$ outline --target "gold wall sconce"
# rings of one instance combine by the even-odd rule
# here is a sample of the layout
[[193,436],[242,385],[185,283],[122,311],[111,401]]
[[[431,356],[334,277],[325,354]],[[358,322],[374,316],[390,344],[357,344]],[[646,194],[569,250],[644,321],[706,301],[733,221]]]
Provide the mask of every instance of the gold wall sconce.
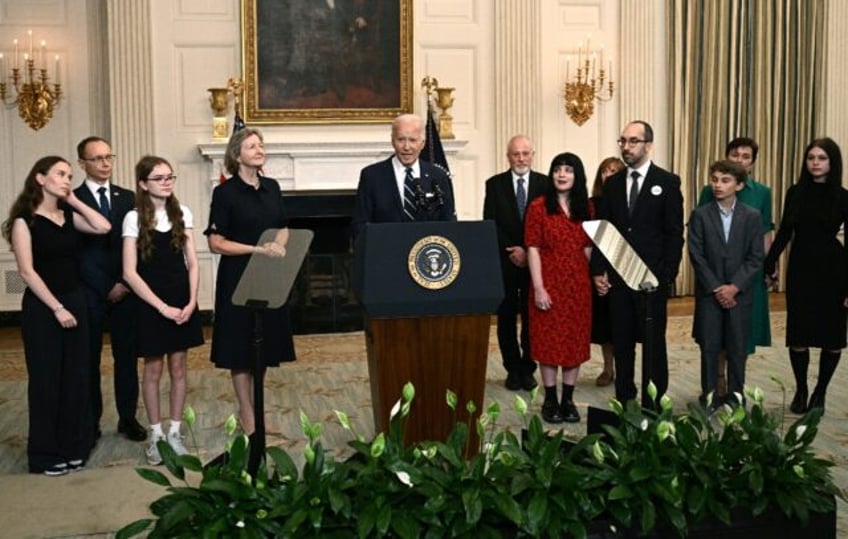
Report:
[[428,97],[428,110],[433,113],[433,106],[434,102],[442,111],[438,114],[439,127],[438,129],[440,139],[454,139],[455,136],[452,130],[452,123],[453,117],[449,114],[448,109],[454,104],[454,98],[452,93],[456,89],[452,87],[439,87],[437,79],[431,76],[426,76],[422,81],[421,85]]
[[228,78],[226,87],[208,89],[210,105],[213,111],[213,125],[212,134],[213,140],[223,141],[228,139],[230,135],[227,118],[229,106],[229,95],[233,94],[234,108],[236,112],[236,122],[240,121],[239,113],[240,107],[240,99],[243,89],[243,84],[240,78]]
[[31,129],[38,131],[48,123],[63,96],[60,82],[60,63],[59,56],[55,54],[54,84],[49,84],[50,79],[48,75],[46,41],[42,40],[37,55],[33,45],[32,30],[28,30],[29,43],[28,52],[23,53],[23,68],[20,62],[20,47],[18,39],[13,40],[14,52],[10,60],[11,66],[11,78],[7,76],[7,58],[0,52],[0,100],[6,105],[17,107],[19,115]]
[[575,76],[571,80],[570,62],[566,62],[566,81],[564,87],[565,109],[567,114],[576,125],[581,126],[594,114],[595,101],[602,103],[610,101],[614,94],[614,84],[612,80],[612,59],[608,59],[608,70],[604,70],[604,58],[603,47],[598,51],[591,51],[589,47],[591,35],[587,37],[585,53],[582,42],[578,45],[577,69]]

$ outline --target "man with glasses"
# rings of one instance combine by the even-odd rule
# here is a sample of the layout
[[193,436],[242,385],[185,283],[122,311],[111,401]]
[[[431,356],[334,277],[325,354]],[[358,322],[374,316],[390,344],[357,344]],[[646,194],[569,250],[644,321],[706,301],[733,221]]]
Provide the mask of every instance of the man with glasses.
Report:
[[83,235],[84,241],[81,259],[81,275],[85,290],[89,313],[92,405],[93,425],[96,440],[101,433],[99,424],[103,409],[100,379],[100,363],[104,328],[109,328],[114,364],[114,391],[119,420],[116,430],[132,441],[144,441],[147,436],[146,430],[136,419],[139,385],[134,344],[133,313],[132,302],[128,300],[129,288],[122,280],[122,224],[125,216],[134,206],[134,192],[113,184],[111,178],[115,156],[108,141],[100,137],[92,136],[84,139],[77,146],[79,164],[86,174],[85,180],[75,191],[76,196],[84,203],[100,211],[112,224],[111,233],[104,235]]
[[[608,220],[614,225],[659,280],[658,290],[649,294],[629,289],[596,248],[592,256],[592,274],[599,296],[609,293],[616,373],[615,387],[617,399],[623,402],[636,398],[635,373],[635,343],[643,342],[642,393],[641,403],[644,408],[656,409],[657,405],[646,392],[648,382],[653,381],[658,391],[657,400],[666,392],[668,385],[668,370],[666,345],[667,299],[681,262],[683,243],[683,202],[679,177],[653,164],[649,157],[654,136],[651,126],[643,121],[634,121],[625,126],[618,141],[622,159],[628,167],[609,178],[603,188],[604,203],[599,211],[599,218]],[[645,320],[652,319],[650,335],[644,335]]]

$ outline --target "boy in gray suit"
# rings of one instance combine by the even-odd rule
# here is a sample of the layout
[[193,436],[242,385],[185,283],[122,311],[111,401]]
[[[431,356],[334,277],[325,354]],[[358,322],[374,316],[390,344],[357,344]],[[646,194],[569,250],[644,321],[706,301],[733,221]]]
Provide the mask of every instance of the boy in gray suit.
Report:
[[[728,369],[727,403],[733,406],[744,404],[743,390],[745,381],[746,344],[751,327],[750,321],[753,302],[752,286],[755,275],[762,266],[764,256],[760,212],[737,200],[737,192],[744,187],[746,176],[744,168],[730,161],[717,161],[710,166],[710,182],[715,202],[693,209],[688,227],[687,244],[696,279],[696,296],[693,335],[701,350],[701,403],[709,406],[710,413],[723,404],[716,393],[718,378],[718,355],[723,348],[727,351]],[[714,397],[708,403],[708,397],[712,392]]]

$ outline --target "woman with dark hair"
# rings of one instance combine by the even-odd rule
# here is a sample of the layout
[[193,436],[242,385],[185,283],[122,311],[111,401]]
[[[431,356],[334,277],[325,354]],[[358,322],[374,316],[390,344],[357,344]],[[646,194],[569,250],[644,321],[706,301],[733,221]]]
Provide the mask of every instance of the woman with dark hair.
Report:
[[[539,363],[545,394],[542,410],[542,418],[549,423],[579,422],[580,416],[572,398],[580,365],[589,359],[592,285],[588,264],[591,242],[581,226],[590,216],[585,172],[581,159],[572,153],[563,153],[553,158],[548,175],[550,180],[544,196],[536,198],[527,208],[525,224],[525,241],[532,284],[529,312],[531,355]],[[562,400],[557,399],[557,373],[562,368]]]
[[70,163],[62,157],[48,156],[38,160],[32,168],[2,227],[3,236],[12,246],[19,274],[27,287],[22,298],[22,334],[28,377],[29,432],[27,447],[29,472],[55,476],[82,469],[94,443],[89,394],[89,348],[87,309],[79,273],[77,255],[80,249],[80,232],[105,235],[112,227],[100,213],[78,200],[72,190],[72,171]]
[[[779,231],[764,263],[765,274],[772,283],[777,277],[776,264],[781,253],[791,240],[792,244],[786,275],[786,291],[787,313],[786,343],[796,384],[796,392],[790,406],[792,413],[801,414],[812,408],[825,408],[826,390],[839,362],[841,351],[846,345],[846,308],[848,304],[848,252],[837,236],[841,228],[848,231],[848,191],[842,187],[842,160],[840,148],[830,137],[812,140],[805,150],[805,157],[798,182],[787,189]],[[821,348],[818,381],[808,401],[807,372],[810,360],[809,347]]]
[[[254,430],[253,376],[251,368],[254,320],[250,308],[232,305],[232,296],[251,256],[255,254],[272,257],[284,256],[289,234],[280,187],[276,180],[262,176],[261,171],[265,163],[265,154],[262,135],[259,130],[247,127],[234,133],[228,143],[225,153],[225,167],[232,177],[213,191],[208,227],[205,231],[210,250],[220,256],[216,285],[215,313],[210,360],[218,367],[230,370],[239,408],[239,418],[243,431],[250,436]],[[281,361],[294,361],[295,357],[288,306],[284,305],[276,309],[264,309],[262,313],[264,367],[278,366]],[[262,233],[268,229],[279,229],[274,240],[258,245]]]
[[[592,302],[592,311],[591,342],[600,345],[604,364],[603,369],[596,379],[595,384],[601,387],[610,385],[615,379],[614,355],[612,339],[612,325],[610,317],[609,296],[601,296],[593,289]],[[590,206],[593,216],[598,214],[603,203],[603,186],[607,178],[624,169],[626,165],[620,158],[613,156],[604,159],[598,167],[592,189],[590,200]]]
[[[178,455],[186,453],[180,430],[187,388],[186,375],[187,349],[203,343],[202,329],[196,308],[199,274],[193,236],[193,216],[187,207],[181,205],[173,193],[176,177],[169,162],[161,157],[145,156],[136,164],[136,209],[128,212],[123,222],[123,277],[140,302],[136,312],[136,354],[144,359],[142,395],[151,431],[146,457],[149,464],[156,465],[162,461],[157,445],[158,440],[166,440]],[[161,423],[159,387],[166,355],[171,384],[169,394],[170,425],[167,438]]]

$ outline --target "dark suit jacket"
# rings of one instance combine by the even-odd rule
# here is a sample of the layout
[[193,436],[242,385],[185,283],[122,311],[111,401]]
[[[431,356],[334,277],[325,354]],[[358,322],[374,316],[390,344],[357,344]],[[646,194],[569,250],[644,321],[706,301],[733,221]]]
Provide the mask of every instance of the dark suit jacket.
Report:
[[[81,278],[85,287],[86,295],[90,305],[105,303],[108,293],[117,282],[122,281],[122,225],[125,215],[134,208],[134,192],[110,182],[110,220],[112,228],[108,235],[95,235],[83,234],[83,249],[81,255]],[[89,206],[98,209],[100,205],[86,185],[82,184],[74,190],[78,199]]]
[[[693,210],[688,226],[687,245],[696,278],[696,299],[693,326],[693,335],[698,343],[716,350],[729,345],[728,339],[736,338],[735,345],[728,349],[744,351],[750,328],[750,319],[753,302],[753,282],[762,266],[764,255],[762,236],[762,218],[760,212],[740,202],[736,204],[731,223],[729,238],[725,241],[719,209],[714,201]],[[713,290],[724,284],[733,284],[740,289],[736,297],[737,306],[728,310],[723,309],[713,298]],[[715,325],[728,316],[731,324],[736,324],[738,331],[728,331]]]
[[[405,222],[409,220],[403,211],[403,203],[398,190],[391,158],[365,167],[361,172],[356,197],[356,203],[352,222],[354,237],[359,233],[367,222]],[[451,181],[444,171],[432,164],[419,160],[421,175],[419,179],[423,192],[430,198],[436,197],[436,186],[441,193],[443,204],[429,212],[419,212],[416,221],[456,221],[453,189]]]
[[[627,168],[608,178],[604,185],[603,198],[598,217],[611,222],[648,266],[662,285],[672,283],[676,277],[682,257],[683,239],[683,202],[679,177],[651,163],[639,194],[633,216],[629,215],[627,199]],[[611,279],[618,278],[599,251],[595,249],[592,256],[592,275],[599,275],[607,271]]]
[[[511,169],[487,179],[485,186],[485,195],[483,213],[483,220],[495,220],[502,268],[505,272],[514,267],[505,249],[510,246],[524,245],[524,222],[519,216],[513,183]],[[527,207],[534,198],[544,194],[548,179],[545,175],[531,171],[526,185],[527,191]]]
[[729,239],[725,241],[722,223],[717,203],[711,202],[693,210],[688,227],[688,249],[696,277],[696,295],[712,297],[714,291],[719,285],[732,284],[738,287],[740,291],[736,298],[738,304],[750,304],[753,298],[751,291],[754,277],[762,265],[764,254],[762,236],[761,215],[758,211],[740,202],[736,204],[732,218]]

